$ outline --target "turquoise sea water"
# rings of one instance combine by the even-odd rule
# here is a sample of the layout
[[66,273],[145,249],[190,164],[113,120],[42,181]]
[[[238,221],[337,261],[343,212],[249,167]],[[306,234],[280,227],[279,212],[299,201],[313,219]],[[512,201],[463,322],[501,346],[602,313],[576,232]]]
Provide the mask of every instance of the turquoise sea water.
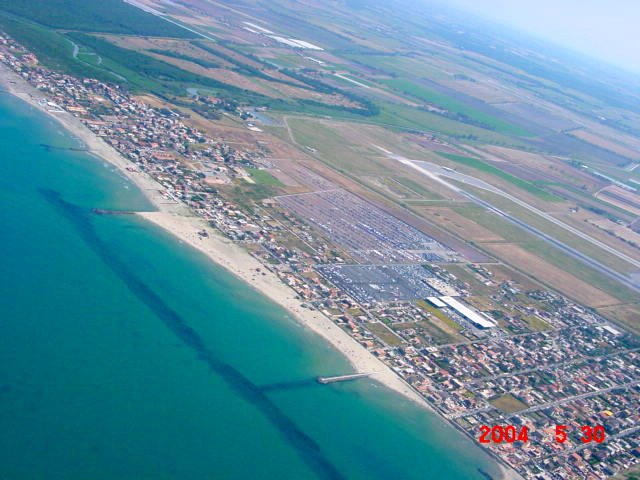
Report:
[[91,208],[138,210],[150,207],[139,192],[103,162],[65,147],[78,146],[55,123],[7,94],[0,94],[0,476],[2,480],[53,479],[75,480],[128,479],[480,479],[497,471],[493,462],[474,445],[434,416],[369,380],[325,386],[313,382],[315,375],[349,372],[347,361],[323,342],[296,324],[284,311],[173,238],[133,216],[93,215]]

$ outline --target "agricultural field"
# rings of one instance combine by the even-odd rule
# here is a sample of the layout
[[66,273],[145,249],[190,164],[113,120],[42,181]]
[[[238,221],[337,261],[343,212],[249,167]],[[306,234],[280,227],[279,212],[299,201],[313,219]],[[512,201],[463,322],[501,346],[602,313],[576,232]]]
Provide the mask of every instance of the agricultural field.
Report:
[[472,124],[476,124],[508,135],[526,136],[531,134],[523,129],[500,120],[490,115],[470,107],[455,99],[439,92],[427,88],[417,83],[404,79],[393,79],[384,81],[385,84],[400,92],[444,110],[454,116]]

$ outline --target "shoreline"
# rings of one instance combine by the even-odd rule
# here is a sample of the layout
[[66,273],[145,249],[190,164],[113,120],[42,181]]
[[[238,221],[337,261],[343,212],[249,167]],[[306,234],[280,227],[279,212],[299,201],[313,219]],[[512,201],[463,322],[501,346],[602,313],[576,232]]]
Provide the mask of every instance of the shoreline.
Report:
[[[162,195],[163,187],[109,145],[69,112],[48,110],[39,100],[47,98],[46,94],[37,90],[5,65],[0,62],[0,86],[6,92],[29,104],[55,121],[86,147],[87,153],[109,164],[138,187],[156,211],[135,212],[139,217],[174,236],[178,240],[203,253],[210,261],[223,268],[284,309],[302,326],[321,337],[345,358],[356,372],[376,372],[371,378],[386,387],[400,394],[405,398],[435,414],[458,431],[457,427],[441,415],[407,383],[389,367],[322,313],[301,306],[304,302],[296,298],[295,292],[283,283],[277,275],[269,270],[248,252],[213,228],[203,219],[195,215],[184,205],[167,199]],[[513,480],[522,478],[515,470],[508,466],[489,449],[481,449],[495,461],[502,479]],[[204,238],[196,232],[206,230],[209,236]]]
[[[0,84],[6,92],[24,101],[56,121],[84,145],[88,153],[112,165],[139,188],[157,211],[135,212],[138,216],[168,232],[178,239],[204,254],[212,261],[248,284],[253,288],[287,310],[299,323],[325,339],[348,360],[356,371],[367,372],[376,372],[373,379],[435,413],[432,407],[384,363],[372,354],[327,317],[318,311],[305,308],[292,290],[248,252],[208,225],[206,221],[192,213],[186,206],[167,199],[160,193],[164,188],[144,172],[128,170],[134,165],[91,131],[75,117],[68,112],[50,111],[37,100],[47,97],[37,90],[4,65],[0,63]],[[210,237],[202,238],[196,232],[206,230]],[[257,274],[256,268],[260,268],[266,275]]]
[[[68,112],[49,111],[34,98],[36,94],[45,99],[44,94],[36,90],[2,65],[0,69],[1,84],[11,94],[23,100],[60,123],[62,127],[87,146],[87,152],[117,168],[118,172],[133,182],[144,194],[157,211],[135,212],[138,216],[170,233],[179,240],[202,252],[212,261],[247,283],[253,288],[284,308],[304,326],[320,335],[347,358],[355,370],[365,372],[377,372],[373,378],[395,391],[433,411],[430,405],[424,400],[386,365],[320,312],[302,307],[303,302],[295,298],[295,292],[288,287],[272,272],[240,246],[225,238],[216,230],[209,226],[205,220],[195,215],[184,205],[165,199],[160,193],[164,188],[144,172],[128,170],[134,165],[124,158],[113,148],[96,135]],[[5,81],[8,72],[15,76],[19,83],[9,84]],[[202,238],[196,232],[206,230],[210,237]],[[266,275],[257,274],[256,268],[260,268]]]

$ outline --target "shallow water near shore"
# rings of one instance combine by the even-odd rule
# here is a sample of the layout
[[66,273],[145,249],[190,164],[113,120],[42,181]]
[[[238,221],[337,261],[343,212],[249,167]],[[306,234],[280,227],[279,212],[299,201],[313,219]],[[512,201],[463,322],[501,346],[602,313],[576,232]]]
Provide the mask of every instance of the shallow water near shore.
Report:
[[0,478],[5,479],[332,479],[486,479],[479,470],[497,475],[497,466],[478,448],[434,415],[369,380],[321,386],[312,379],[316,376],[351,372],[347,361],[324,342],[298,325],[286,312],[169,235],[134,216],[95,215],[91,209],[144,210],[152,207],[131,183],[100,160],[68,147],[79,147],[57,124],[23,103],[6,94],[0,95],[0,255]]

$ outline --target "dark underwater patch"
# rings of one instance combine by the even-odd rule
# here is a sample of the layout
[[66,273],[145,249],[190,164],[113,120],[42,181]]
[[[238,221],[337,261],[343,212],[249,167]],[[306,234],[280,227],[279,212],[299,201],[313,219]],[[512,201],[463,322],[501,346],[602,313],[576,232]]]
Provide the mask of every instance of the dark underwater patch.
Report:
[[341,480],[345,478],[329,461],[324,455],[319,445],[292,421],[266,394],[262,387],[254,384],[237,369],[216,356],[194,329],[190,327],[182,316],[172,308],[117,257],[108,245],[97,234],[90,220],[91,210],[82,208],[65,201],[57,191],[46,189],[40,189],[40,193],[74,226],[85,242],[100,258],[127,286],[130,291],[152,311],[177,338],[194,351],[199,359],[207,364],[211,371],[220,377],[241,396],[256,407],[281,434],[309,466],[323,478],[334,480]]

